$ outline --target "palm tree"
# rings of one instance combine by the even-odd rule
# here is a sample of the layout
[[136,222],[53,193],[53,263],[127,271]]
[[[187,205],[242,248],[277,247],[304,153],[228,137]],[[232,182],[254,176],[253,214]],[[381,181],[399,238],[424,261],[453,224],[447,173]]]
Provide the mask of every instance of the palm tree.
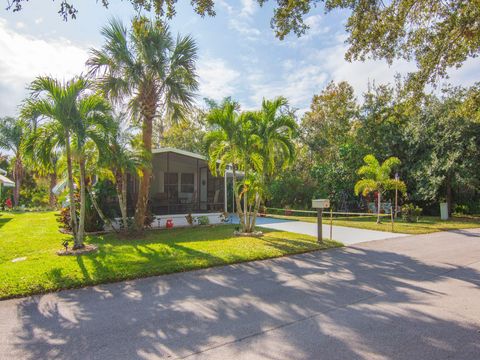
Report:
[[241,196],[238,189],[238,170],[243,169],[243,160],[245,156],[245,149],[242,140],[242,134],[245,127],[245,118],[240,116],[238,111],[239,107],[238,103],[226,98],[221,105],[213,107],[206,117],[206,122],[213,129],[205,135],[205,143],[209,156],[209,167],[215,176],[219,173],[223,175],[229,165],[232,169],[234,195],[236,206],[236,211],[239,218],[241,228],[245,230],[245,219],[241,204]]
[[[67,167],[67,182],[68,186],[71,228],[74,238],[74,249],[83,247],[85,212],[85,175],[83,146],[88,138],[99,142],[100,134],[105,130],[106,116],[108,105],[99,95],[86,95],[89,84],[85,78],[78,77],[64,83],[47,76],[35,79],[30,86],[33,95],[24,103],[21,111],[22,117],[29,118],[34,113],[39,115],[35,130],[28,135],[24,147],[25,152],[36,159],[36,161],[47,169],[52,166],[52,158],[59,150],[65,152]],[[74,176],[73,164],[74,160],[78,163],[80,172],[80,219],[77,220],[74,192]]]
[[[254,125],[255,125],[254,134],[257,137],[256,148],[262,160],[260,180],[262,184],[262,188],[266,189],[270,178],[280,169],[284,169],[290,165],[295,159],[295,147],[293,139],[297,131],[297,125],[293,116],[287,110],[288,103],[285,97],[279,97],[273,100],[263,100],[261,111],[256,113]],[[252,228],[254,228],[256,216],[261,200],[265,200],[258,196],[254,214]]]
[[0,149],[9,150],[14,154],[13,177],[15,182],[14,195],[14,206],[16,207],[19,205],[20,189],[24,173],[24,168],[22,160],[21,146],[23,138],[23,127],[20,121],[11,117],[0,118]]
[[369,154],[364,157],[365,165],[361,166],[357,172],[362,178],[355,185],[354,190],[357,197],[361,192],[364,197],[369,193],[377,192],[377,198],[378,202],[377,209],[377,223],[380,223],[381,203],[382,195],[385,191],[397,188],[401,192],[406,192],[406,186],[403,181],[389,178],[393,168],[401,164],[400,160],[396,157],[387,158],[381,165],[374,155]]
[[115,184],[120,211],[122,219],[122,226],[124,231],[128,231],[127,198],[127,178],[128,174],[136,174],[139,168],[146,165],[143,157],[143,153],[135,145],[135,140],[132,134],[135,129],[127,125],[125,114],[121,113],[115,117],[115,128],[110,132],[109,147],[109,151],[103,159],[100,159],[100,166],[108,178]]
[[[133,118],[140,120],[142,124],[142,143],[146,159],[151,160],[153,122],[156,117],[179,118],[192,107],[194,92],[198,87],[197,77],[195,71],[195,62],[197,55],[197,48],[193,39],[189,36],[184,37],[178,36],[174,41],[167,25],[159,21],[152,22],[144,17],[136,17],[132,23],[132,28],[129,32],[119,20],[111,20],[109,25],[101,30],[106,42],[100,50],[95,49],[91,50],[91,56],[87,63],[90,68],[90,74],[98,76],[98,87],[111,99],[117,102],[128,100],[129,109]],[[136,227],[142,230],[147,209],[148,196],[150,187],[151,166],[144,165],[141,170],[140,187],[135,216]]]
[[93,144],[100,153],[99,159],[102,157],[102,153],[106,153],[108,148],[108,139],[104,136],[115,127],[110,114],[111,109],[109,104],[104,97],[98,94],[94,94],[80,98],[78,102],[78,107],[79,121],[76,122],[74,129],[74,142],[75,146],[74,155],[78,162],[80,173],[80,212],[77,238],[83,243],[84,236],[86,207],[86,155],[85,150],[89,141]]

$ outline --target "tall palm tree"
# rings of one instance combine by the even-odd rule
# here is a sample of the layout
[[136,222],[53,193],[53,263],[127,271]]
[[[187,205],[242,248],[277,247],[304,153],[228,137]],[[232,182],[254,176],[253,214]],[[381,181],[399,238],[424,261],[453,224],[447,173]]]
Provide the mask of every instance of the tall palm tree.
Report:
[[136,146],[134,137],[132,134],[135,129],[128,125],[124,112],[115,116],[115,128],[110,132],[109,145],[109,150],[106,155],[101,159],[99,165],[102,169],[104,174],[115,184],[117,195],[122,221],[122,226],[124,231],[128,231],[127,198],[127,178],[128,174],[136,174],[141,166],[146,166],[142,151]]
[[80,213],[77,237],[83,242],[84,236],[86,208],[86,154],[84,150],[89,140],[92,144],[100,153],[99,158],[108,151],[108,137],[105,137],[115,126],[110,115],[111,107],[104,97],[98,94],[92,94],[79,99],[78,104],[79,121],[76,122],[74,129],[74,142],[75,146],[74,155],[78,162],[80,174],[79,178],[80,186]]
[[79,120],[78,107],[78,100],[88,87],[85,78],[79,77],[63,83],[58,80],[48,76],[39,76],[30,84],[31,97],[27,99],[21,110],[22,117],[28,119],[33,114],[38,114],[38,119],[35,131],[31,133],[25,145],[26,153],[36,153],[37,160],[46,167],[50,165],[51,155],[58,149],[64,150],[67,163],[67,180],[69,193],[70,211],[70,221],[76,247],[81,247],[82,243],[77,236],[78,225],[76,213],[76,206],[74,196],[74,183],[72,159],[72,138],[76,124]]
[[387,158],[381,165],[374,155],[369,154],[364,157],[365,165],[361,166],[357,172],[362,178],[355,184],[354,188],[355,194],[358,196],[361,192],[363,196],[365,196],[370,193],[377,192],[377,223],[380,223],[381,205],[382,194],[388,190],[392,190],[396,188],[401,192],[406,192],[406,186],[403,181],[389,178],[393,168],[401,164],[400,160],[396,157]]
[[24,168],[22,159],[21,146],[23,138],[23,127],[20,121],[11,117],[0,118],[0,149],[9,150],[14,154],[13,177],[15,182],[14,195],[14,206],[16,207],[19,205],[20,189],[24,173]]
[[[69,195],[70,218],[72,231],[74,238],[74,248],[83,248],[85,212],[85,175],[83,146],[88,138],[99,142],[100,133],[105,130],[106,114],[109,108],[105,100],[98,95],[86,93],[90,83],[84,78],[78,77],[63,83],[49,76],[36,78],[30,86],[33,95],[24,103],[21,111],[22,117],[29,118],[33,112],[39,115],[35,130],[30,133],[25,142],[24,147],[25,153],[29,154],[35,158],[37,162],[47,168],[51,166],[52,157],[56,151],[64,151],[67,164],[67,180]],[[79,165],[80,175],[80,217],[77,221],[76,206],[74,194],[74,161]]]
[[[263,100],[261,110],[255,114],[254,128],[253,132],[256,139],[256,150],[261,158],[261,168],[257,170],[260,172],[260,180],[263,190],[267,188],[270,179],[278,169],[284,169],[290,165],[295,159],[295,145],[293,140],[297,130],[297,125],[294,118],[287,108],[288,102],[286,98],[279,97],[273,100]],[[255,213],[251,227],[254,228],[256,216],[261,200],[265,200],[258,196],[256,200]]]
[[[140,120],[142,127],[142,143],[146,158],[151,159],[153,122],[156,117],[178,118],[192,107],[194,94],[198,87],[197,77],[195,71],[195,62],[197,55],[197,48],[193,39],[189,36],[183,37],[179,36],[174,40],[167,26],[159,21],[152,22],[144,17],[138,17],[133,20],[131,30],[127,30],[125,26],[118,20],[111,20],[108,26],[101,31],[106,41],[102,48],[91,50],[91,57],[87,62],[91,74],[98,76],[98,87],[111,99],[118,102],[127,100],[133,118]],[[151,166],[144,165],[141,170],[140,187],[135,216],[135,222],[138,229],[143,229],[146,214],[151,174]]]
[[219,173],[223,175],[230,164],[232,170],[234,195],[236,207],[236,211],[240,222],[241,228],[245,229],[245,219],[241,204],[241,197],[237,188],[238,180],[238,170],[243,169],[243,162],[245,151],[242,141],[241,135],[245,126],[245,119],[241,117],[238,111],[239,104],[227,98],[223,103],[213,108],[208,114],[206,118],[206,123],[213,129],[205,135],[205,143],[209,156],[209,167],[215,176]]

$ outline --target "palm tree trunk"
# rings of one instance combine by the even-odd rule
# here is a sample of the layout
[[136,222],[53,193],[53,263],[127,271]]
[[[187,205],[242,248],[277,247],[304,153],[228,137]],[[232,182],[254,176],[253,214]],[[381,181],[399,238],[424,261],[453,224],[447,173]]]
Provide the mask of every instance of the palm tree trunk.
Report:
[[378,191],[377,194],[378,201],[377,208],[377,224],[380,224],[381,205],[381,191]]
[[72,164],[72,158],[70,144],[70,138],[68,130],[65,135],[66,145],[67,168],[68,184],[69,191],[70,213],[70,225],[74,239],[76,242],[77,232],[77,225],[76,210],[74,192],[74,186]]
[[116,183],[117,189],[117,195],[122,219],[123,231],[127,232],[128,228],[127,205],[127,174],[124,170],[121,175],[117,177]]
[[14,206],[16,209],[19,205],[20,189],[22,180],[22,176],[23,168],[19,153],[17,153],[15,158],[14,173],[15,186],[14,191]]
[[236,171],[234,165],[232,169],[233,175],[233,189],[234,195],[237,211],[237,215],[239,219],[240,227],[243,230],[245,228],[244,217],[242,210],[240,198],[239,198],[236,186],[237,180]]
[[261,201],[261,198],[259,194],[257,192],[256,197],[255,206],[254,208],[253,217],[251,225],[251,230],[249,231],[253,232],[255,229],[256,224],[256,220],[258,213]]
[[[144,166],[142,168],[142,175],[140,179],[140,184],[135,215],[135,223],[137,230],[143,230],[145,224],[150,186],[151,172],[151,166]],[[144,150],[149,160],[151,160],[152,152],[152,124],[155,111],[152,108],[149,115],[144,117],[142,132],[142,137]]]
[[78,228],[77,238],[74,244],[74,249],[84,248],[83,240],[84,242],[85,230],[86,203],[85,168],[85,160],[82,155],[79,162],[80,168],[80,214]]
[[94,207],[102,221],[107,225],[111,227],[112,229],[116,231],[116,230],[111,221],[108,217],[106,217],[100,206],[99,206],[95,196],[91,189],[87,187],[87,190],[90,196],[90,198]]
[[52,172],[49,176],[50,180],[49,189],[49,204],[51,208],[55,208],[56,204],[56,200],[57,202],[54,192],[53,194],[53,189],[56,185],[57,181],[57,177],[55,172]]

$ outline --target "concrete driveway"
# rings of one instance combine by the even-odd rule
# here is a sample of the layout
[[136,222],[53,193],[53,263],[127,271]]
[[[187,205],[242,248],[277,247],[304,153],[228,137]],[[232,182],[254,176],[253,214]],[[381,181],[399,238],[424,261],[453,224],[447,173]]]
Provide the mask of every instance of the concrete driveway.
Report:
[[480,352],[480,230],[461,231],[375,241],[323,252],[314,252],[295,256],[133,281],[0,302],[0,359],[159,359],[163,358],[230,359],[479,359]]
[[[332,226],[332,239],[339,241],[346,245],[350,245],[368,241],[389,239],[407,236],[407,234],[396,233],[355,228],[339,226]],[[287,231],[297,233],[308,235],[316,237],[317,235],[317,224],[303,221],[288,220],[265,217],[266,218],[258,217],[256,224],[259,227],[267,228],[275,230]],[[328,238],[330,235],[330,226],[327,224],[323,224],[322,229],[324,238]],[[238,218],[233,217],[233,222],[238,224]]]

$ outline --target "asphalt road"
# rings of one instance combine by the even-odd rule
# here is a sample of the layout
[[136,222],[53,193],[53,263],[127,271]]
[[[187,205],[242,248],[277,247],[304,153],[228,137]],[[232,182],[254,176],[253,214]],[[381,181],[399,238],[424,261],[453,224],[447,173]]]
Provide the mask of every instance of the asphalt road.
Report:
[[236,359],[462,359],[471,360],[480,359],[480,229],[375,241],[346,248],[180,274],[145,279],[0,302],[0,359],[157,359],[161,358]]

